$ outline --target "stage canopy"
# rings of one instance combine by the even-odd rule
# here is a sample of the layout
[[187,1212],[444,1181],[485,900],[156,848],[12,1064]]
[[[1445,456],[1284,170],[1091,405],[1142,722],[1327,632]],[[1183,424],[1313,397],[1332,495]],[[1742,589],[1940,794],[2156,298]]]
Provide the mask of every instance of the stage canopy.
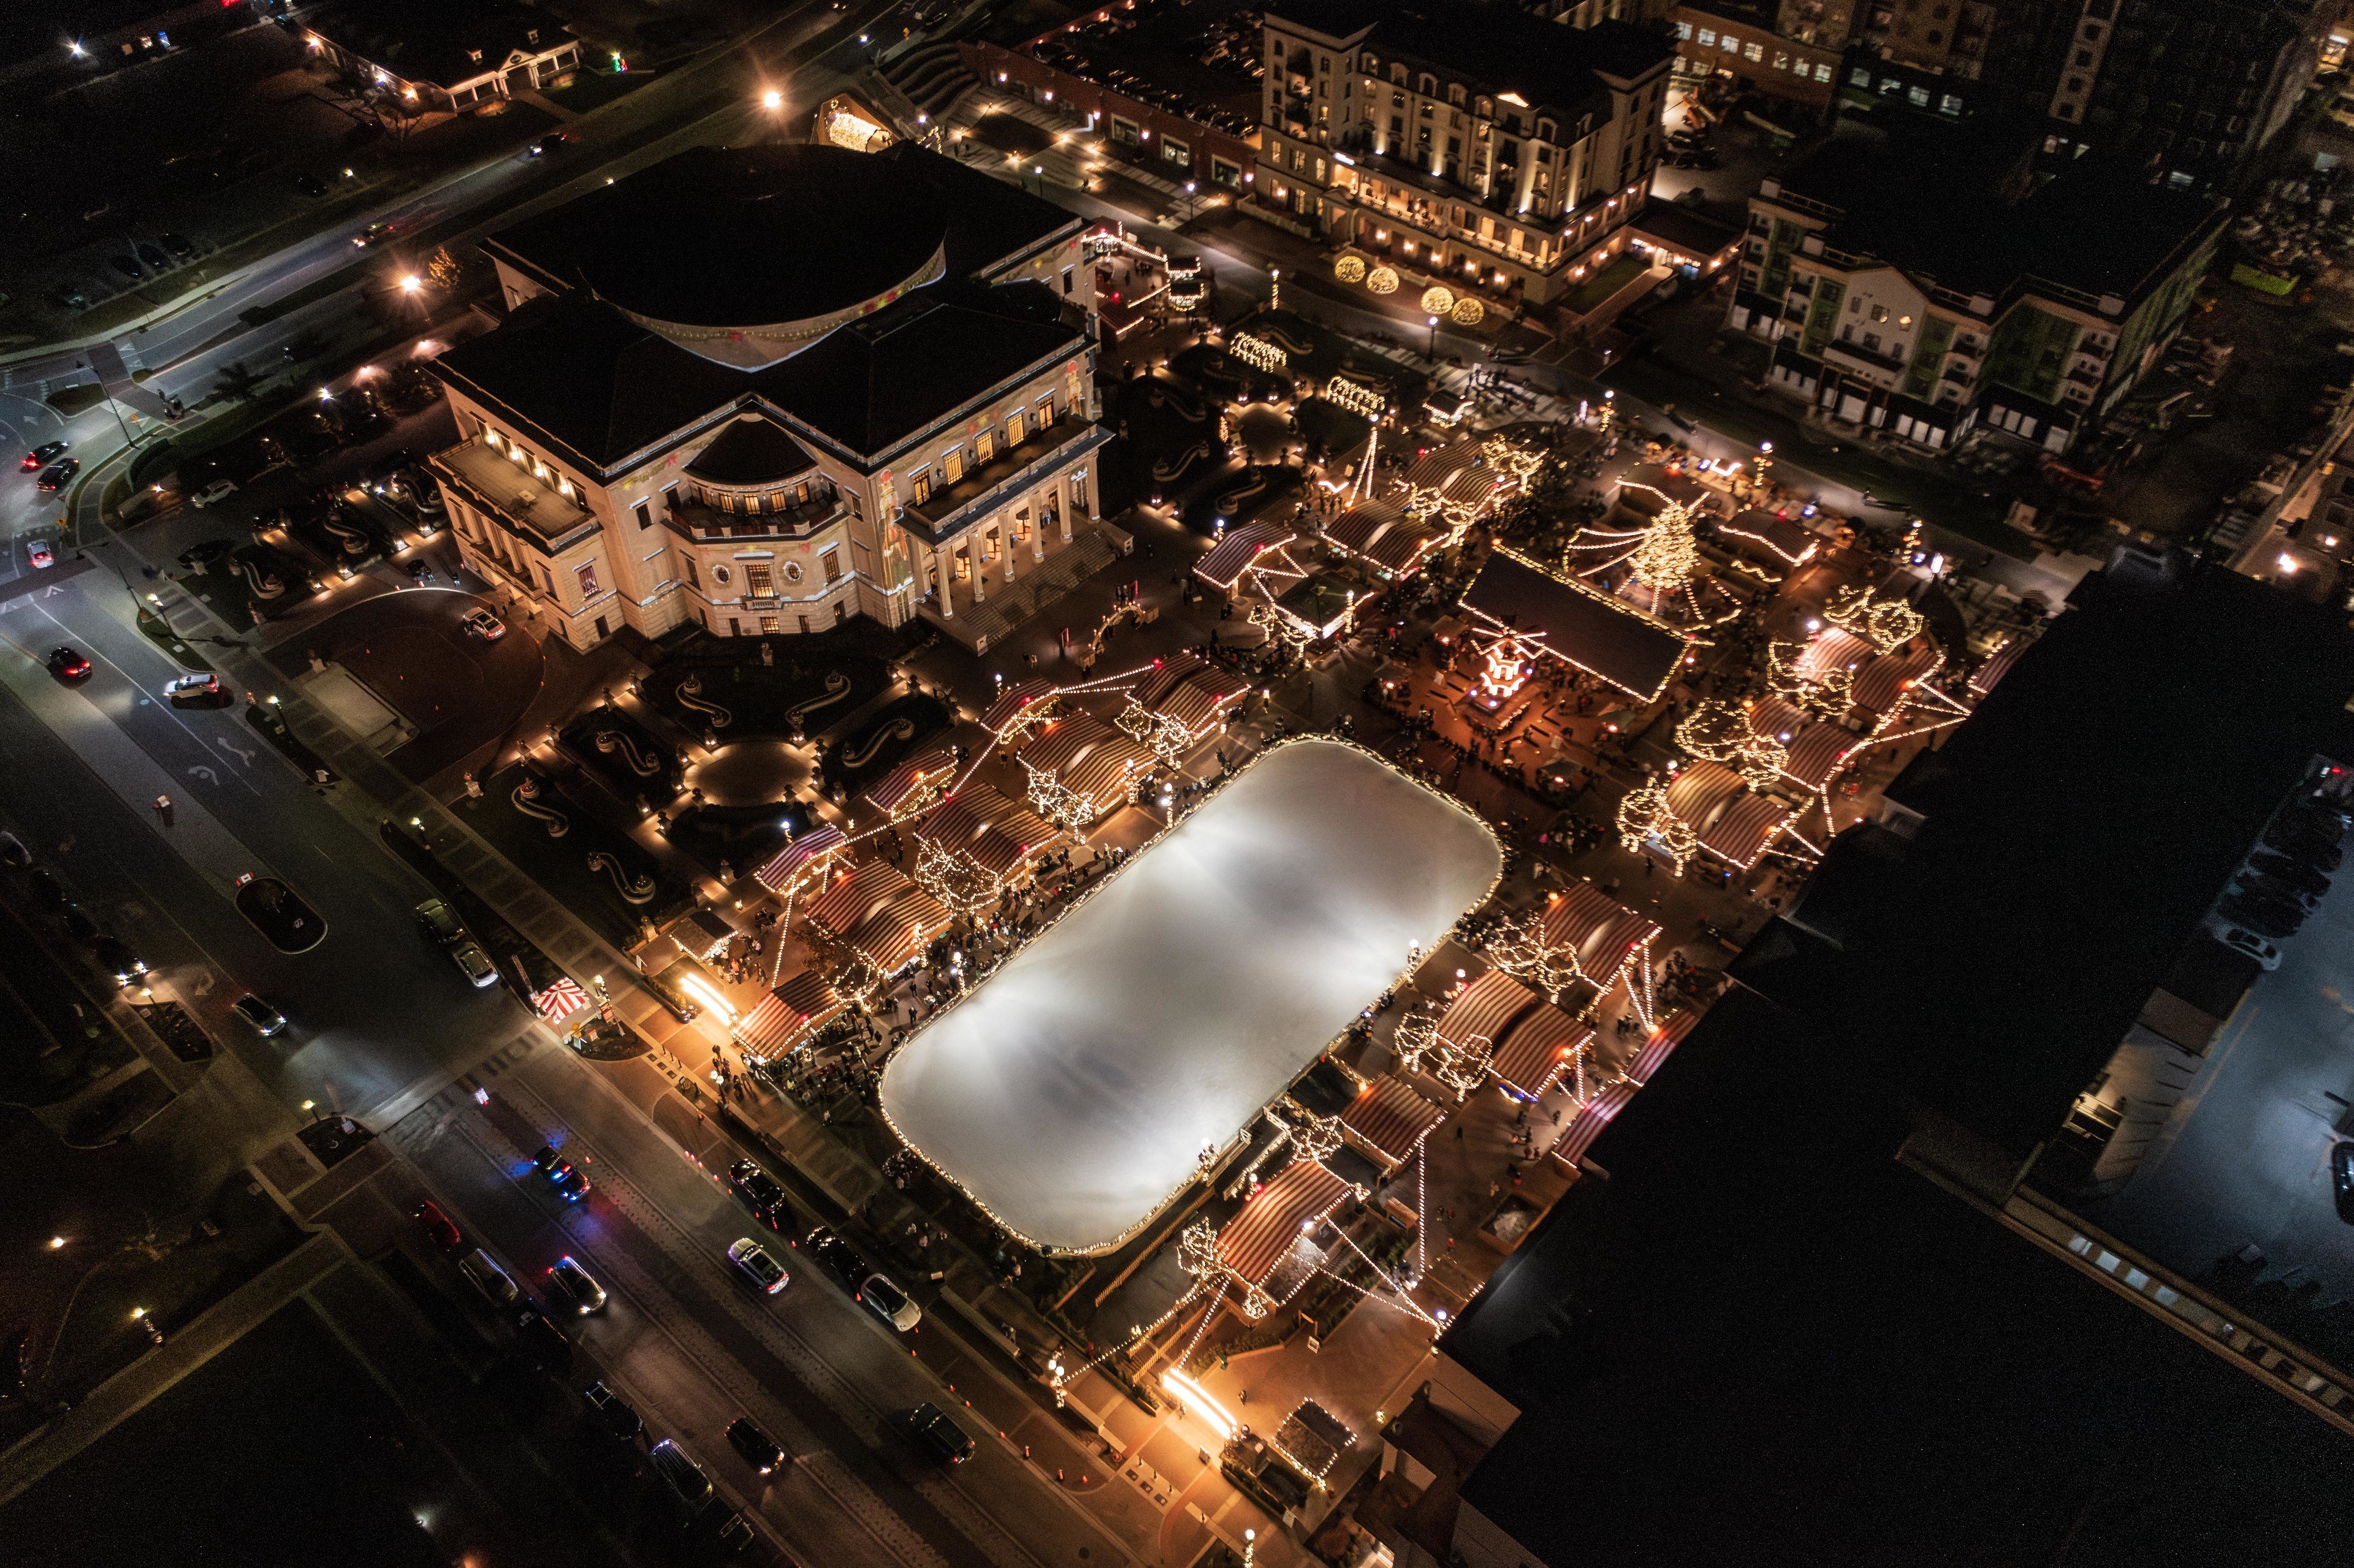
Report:
[[880,1085],[881,1106],[900,1136],[1002,1223],[1033,1243],[1090,1253],[1116,1247],[1193,1180],[1204,1148],[1222,1149],[1407,968],[1416,945],[1427,953],[1491,887],[1501,867],[1497,841],[1476,818],[1352,746],[1311,738],[1274,747],[910,1041],[890,1062]]

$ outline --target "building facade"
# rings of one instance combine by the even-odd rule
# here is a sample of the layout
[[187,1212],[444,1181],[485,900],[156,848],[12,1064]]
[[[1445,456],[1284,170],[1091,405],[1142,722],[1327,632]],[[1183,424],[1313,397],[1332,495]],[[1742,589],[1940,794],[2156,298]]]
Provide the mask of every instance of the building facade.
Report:
[[1643,205],[1663,147],[1661,119],[1672,53],[1662,36],[1615,19],[1575,28],[1486,3],[1426,10],[1414,0],[1360,5],[1336,0],[1288,0],[1265,13],[1266,77],[1254,205],[1297,228],[1507,307],[1551,305],[1626,248],[1625,228]]
[[344,0],[305,18],[304,39],[310,53],[372,82],[413,112],[460,110],[482,101],[546,86],[581,63],[581,45],[560,20],[545,12],[496,0],[420,0],[395,5],[387,0]]
[[[1966,149],[1843,138],[1782,178],[1766,180],[1750,201],[1749,233],[1728,324],[1773,345],[1766,385],[1831,419],[1942,450],[1984,422],[2056,453],[2065,451],[2125,397],[2176,334],[2222,234],[2221,203],[2162,189],[2103,166],[2084,166],[2031,191],[2007,169],[1973,174]],[[1916,171],[1946,154],[1954,185],[1923,192]]]
[[[1695,5],[1679,5],[1670,17],[1676,48],[1675,75],[1694,87],[1712,79],[1726,79],[1766,95],[1800,104],[1819,114],[1829,110],[1842,77],[1842,50],[1837,43],[1800,41],[1753,20]],[[1832,31],[1817,22],[1808,27],[1819,37]]]
[[721,636],[805,635],[863,615],[896,628],[922,616],[976,647],[1008,627],[1003,603],[1023,581],[1096,533],[1092,455],[1109,437],[1094,421],[1090,270],[1081,267],[1079,219],[918,146],[904,143],[871,155],[827,146],[698,148],[489,239],[508,313],[504,324],[438,361],[462,440],[433,458],[465,562],[577,648],[592,646],[626,626],[650,637],[692,623]]

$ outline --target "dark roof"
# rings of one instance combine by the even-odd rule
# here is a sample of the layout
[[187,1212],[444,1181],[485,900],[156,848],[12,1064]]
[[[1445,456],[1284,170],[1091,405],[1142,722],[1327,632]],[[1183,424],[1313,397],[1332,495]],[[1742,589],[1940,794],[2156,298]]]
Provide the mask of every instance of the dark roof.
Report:
[[697,147],[672,156],[494,236],[497,246],[569,287],[585,289],[650,322],[722,327],[780,323],[827,315],[887,294],[927,270],[944,243],[948,225],[905,160],[884,160],[826,144],[780,143],[737,148]]
[[1573,113],[1590,106],[1607,111],[1599,98],[1606,90],[1596,72],[1628,80],[1664,66],[1674,52],[1663,32],[1614,20],[1578,29],[1542,19],[1499,0],[1278,0],[1267,13],[1330,37],[1347,38],[1370,26],[1373,34],[1368,41],[1382,50],[1456,70],[1496,92],[1517,91],[1533,106]]
[[1689,645],[1683,636],[1600,592],[1553,576],[1499,549],[1490,558],[1460,600],[1465,609],[1542,640],[1537,645],[1648,703],[1660,693]]
[[305,13],[302,26],[376,65],[406,79],[446,87],[499,70],[512,51],[538,54],[564,43],[569,28],[553,14],[501,0],[335,0],[320,13]]
[[530,300],[494,332],[452,347],[437,361],[437,373],[511,413],[599,471],[733,406],[765,402],[856,455],[871,456],[1040,361],[1081,346],[1079,331],[1061,323],[1051,294],[1040,284],[991,286],[941,284],[917,291],[872,316],[838,329],[801,353],[760,371],[741,371],[700,358],[592,298],[572,294]]
[[[2186,245],[2221,222],[2222,201],[2151,184],[2144,174],[2094,157],[2079,160],[2055,178],[2034,185],[2028,172],[2033,144],[2002,122],[1960,126],[1898,119],[1892,130],[1844,121],[1838,134],[1779,178],[1784,191],[1842,209],[1824,236],[1834,249],[1874,258],[1948,288],[1999,299],[2025,278],[2039,278],[2094,295],[2113,293],[2128,300],[2172,270]],[[1925,167],[1938,171],[1934,180],[1920,177]]]
[[1632,221],[1633,229],[1640,236],[1652,238],[1682,254],[1706,259],[1738,242],[1744,231],[1736,226],[1715,219],[1684,204],[1649,199]]
[[[2354,1513],[2335,1479],[2353,1454],[2343,1436],[2215,1355],[1891,1160],[1906,1123],[1872,1065],[1797,1017],[1736,988],[1721,1000],[1596,1143],[1589,1157],[1609,1173],[1580,1180],[1449,1327],[1440,1347],[1524,1411],[1463,1484],[1461,1497],[1543,1563],[1969,1563],[1980,1568],[2264,1562],[2269,1568],[2340,1562]],[[1919,1048],[1890,1031],[1882,1053]]]
[[814,466],[814,459],[783,427],[764,415],[751,415],[733,422],[695,457],[684,471],[690,476],[723,485],[750,485],[771,483],[794,476]]
[[778,143],[739,148],[692,148],[493,236],[488,245],[560,287],[589,291],[650,323],[746,328],[803,321],[889,300],[912,280],[929,275],[936,252],[951,278],[990,270],[1079,221],[1066,211],[920,147],[904,143],[876,155],[822,144]]

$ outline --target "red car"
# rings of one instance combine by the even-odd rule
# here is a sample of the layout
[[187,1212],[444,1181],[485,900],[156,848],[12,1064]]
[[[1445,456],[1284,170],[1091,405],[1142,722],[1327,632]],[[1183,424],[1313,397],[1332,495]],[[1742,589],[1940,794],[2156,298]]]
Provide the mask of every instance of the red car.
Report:
[[429,1200],[421,1203],[413,1213],[413,1216],[422,1224],[428,1234],[440,1248],[447,1254],[456,1255],[466,1247],[465,1239],[456,1225],[436,1203]]

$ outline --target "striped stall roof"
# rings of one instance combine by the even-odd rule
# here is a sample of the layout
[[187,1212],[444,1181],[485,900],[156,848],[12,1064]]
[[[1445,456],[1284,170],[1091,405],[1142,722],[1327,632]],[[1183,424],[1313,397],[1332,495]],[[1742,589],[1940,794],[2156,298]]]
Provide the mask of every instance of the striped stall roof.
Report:
[[1712,519],[1712,529],[1733,551],[1765,561],[1787,570],[1815,555],[1819,541],[1805,522],[1760,508],[1748,508],[1729,519]]
[[809,920],[837,936],[849,929],[912,885],[905,875],[888,861],[875,859],[866,862],[835,881],[808,906]]
[[1539,1000],[1532,991],[1499,969],[1490,970],[1467,985],[1444,1010],[1436,1025],[1438,1036],[1457,1046],[1475,1037],[1500,1041],[1509,1026]]
[[1141,679],[1132,694],[1134,700],[1149,710],[1153,709],[1187,676],[1208,666],[1208,662],[1197,653],[1186,652],[1164,659],[1148,674]]
[[1025,804],[1006,796],[991,785],[983,784],[970,788],[964,793],[994,830],[1015,842],[1023,854],[1040,848],[1059,835],[1059,831],[1030,810]]
[[737,1022],[731,1033],[745,1054],[762,1060],[773,1060],[839,1013],[847,1006],[815,970],[805,969],[777,988],[756,1007]]
[[912,886],[883,908],[873,913],[843,937],[843,943],[884,975],[894,974],[912,961],[930,939],[951,923],[950,912],[928,893]]
[[1437,449],[1409,467],[1405,477],[1409,484],[1437,489],[1446,493],[1492,488],[1494,475],[1488,469],[1483,457],[1484,438],[1472,438]]
[[1851,670],[1875,653],[1872,644],[1840,629],[1828,627],[1801,652],[1795,663],[1796,673],[1809,679],[1817,678],[1833,670]]
[[1387,529],[1405,521],[1404,513],[1386,502],[1367,500],[1349,509],[1326,527],[1325,535],[1329,542],[1345,550],[1361,554]]
[[1328,1216],[1353,1192],[1350,1185],[1318,1161],[1301,1160],[1292,1163],[1260,1188],[1220,1231],[1215,1242],[1222,1261],[1240,1280],[1254,1287],[1263,1284],[1307,1230]]
[[1001,732],[1009,721],[1023,710],[1036,702],[1053,695],[1057,688],[1050,682],[1041,679],[1032,679],[1009,686],[990,705],[981,716],[981,725],[993,735]]
[[1220,669],[1201,668],[1188,673],[1154,705],[1155,711],[1179,720],[1192,735],[1200,735],[1221,717],[1247,689],[1249,682],[1237,672]]
[[1795,815],[1790,808],[1770,798],[1744,792],[1731,802],[1714,822],[1700,832],[1701,847],[1744,872],[1755,864]]
[[1396,576],[1410,576],[1417,569],[1426,556],[1443,546],[1448,537],[1447,531],[1426,520],[1405,523],[1384,533],[1362,553],[1366,558],[1384,570]]
[[1912,688],[1932,676],[1943,663],[1943,654],[1934,647],[1925,647],[1906,652],[1893,652],[1876,657],[1854,675],[1851,693],[1854,705],[1876,715],[1891,714],[1905,700]]
[[1815,723],[1799,731],[1787,747],[1788,755],[1780,770],[1783,776],[1806,789],[1821,790],[1841,770],[1859,737],[1836,725]]
[[1495,1048],[1490,1069],[1505,1086],[1531,1099],[1542,1097],[1568,1067],[1575,1052],[1593,1040],[1594,1030],[1550,1004],[1542,1002]]
[[1577,956],[1581,969],[1606,990],[1636,948],[1657,938],[1662,929],[1659,924],[1624,906],[1592,885],[1585,882],[1568,890],[1544,911],[1541,928],[1547,941],[1570,948]]
[[1110,741],[1092,748],[1082,762],[1066,772],[1064,781],[1067,787],[1092,804],[1102,807],[1126,799],[1131,777],[1153,765],[1154,756],[1147,747],[1123,735],[1115,735]]
[[1413,1157],[1417,1145],[1445,1120],[1446,1112],[1416,1091],[1408,1083],[1394,1075],[1385,1075],[1369,1083],[1341,1114],[1344,1128],[1374,1147],[1393,1168]]
[[1993,652],[1968,680],[1968,690],[1977,696],[1983,697],[1991,692],[2009,672],[2019,657],[2031,643],[2031,640],[2013,634]]
[[1639,1086],[1648,1084],[1670,1055],[1690,1033],[1698,1021],[1700,1014],[1683,1010],[1650,1033],[1626,1072],[1627,1078]]
[[1288,542],[1295,536],[1290,529],[1265,524],[1252,524],[1231,531],[1195,564],[1193,575],[1223,590],[1231,590],[1253,560],[1265,550]]
[[1093,748],[1109,739],[1121,738],[1117,731],[1091,714],[1080,709],[1052,721],[1015,754],[1018,760],[1032,770],[1059,775]]
[[957,763],[954,752],[947,747],[933,747],[904,759],[866,792],[867,800],[887,814],[896,814],[902,805],[928,787],[938,783],[952,774]]
[[1552,1157],[1573,1169],[1612,1119],[1630,1102],[1638,1086],[1623,1079],[1605,1089],[1577,1113],[1553,1147]]
[[801,835],[755,872],[756,879],[772,892],[779,891],[822,857],[844,847],[848,839],[840,828],[828,822]]
[[1729,768],[1715,761],[1699,760],[1682,768],[1670,784],[1666,793],[1667,806],[1679,819],[1702,832],[1732,801],[1746,790],[1743,780]]

